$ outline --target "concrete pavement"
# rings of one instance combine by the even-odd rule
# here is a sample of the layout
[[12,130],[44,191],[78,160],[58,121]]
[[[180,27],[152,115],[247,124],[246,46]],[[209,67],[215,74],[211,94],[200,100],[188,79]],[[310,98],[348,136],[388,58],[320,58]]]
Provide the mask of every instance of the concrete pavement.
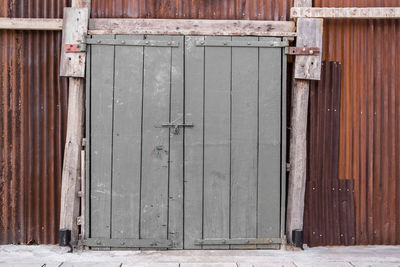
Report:
[[24,266],[57,267],[70,267],[74,266],[91,267],[110,266],[121,267],[273,267],[277,266],[292,267],[308,267],[312,266],[319,267],[373,267],[377,266],[388,267],[400,267],[400,246],[372,246],[308,248],[303,251],[277,250],[271,250],[263,251],[259,250],[245,251],[241,250],[233,251],[136,251],[90,251],[67,253],[68,249],[55,246],[21,246],[8,245],[0,247],[0,267],[5,266],[9,267],[13,266],[20,267]]

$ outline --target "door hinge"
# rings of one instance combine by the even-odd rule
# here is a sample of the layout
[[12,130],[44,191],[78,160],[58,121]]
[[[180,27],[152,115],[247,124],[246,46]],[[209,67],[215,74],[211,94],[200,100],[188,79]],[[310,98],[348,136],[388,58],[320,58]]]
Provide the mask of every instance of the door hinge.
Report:
[[288,47],[285,49],[285,53],[288,55],[299,55],[312,56],[319,55],[320,51],[321,50],[317,47]]

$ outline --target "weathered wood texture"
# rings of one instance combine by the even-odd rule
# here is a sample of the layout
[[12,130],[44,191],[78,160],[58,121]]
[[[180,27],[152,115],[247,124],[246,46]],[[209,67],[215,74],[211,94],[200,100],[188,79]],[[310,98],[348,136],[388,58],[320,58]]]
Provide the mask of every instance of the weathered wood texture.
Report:
[[[281,133],[280,124],[281,104],[281,69],[282,49],[278,48],[202,47],[194,45],[204,37],[186,37],[185,92],[186,99],[185,108],[188,120],[196,126],[185,131],[185,249],[199,249],[190,241],[195,239],[236,238],[280,238],[280,166]],[[239,245],[203,245],[204,249],[253,248],[256,246],[243,244]],[[276,41],[276,38],[232,37],[232,40],[245,40]],[[231,37],[205,37],[204,41],[225,42]]]
[[[82,142],[84,133],[85,95],[85,80],[77,77],[84,77],[85,73],[86,53],[79,53],[72,55],[67,55],[62,49],[60,64],[60,76],[69,76],[69,84],[68,118],[67,127],[67,136],[64,154],[64,160],[62,177],[61,202],[60,229],[66,229],[71,230],[71,238],[72,244],[76,245],[79,237],[77,221],[79,214],[79,205],[81,204],[78,197],[78,192],[85,189],[79,186],[80,178],[82,178],[81,169],[82,160],[81,155]],[[67,43],[74,44],[84,42],[84,37],[87,33],[89,14],[89,8],[80,8],[82,3],[89,3],[90,7],[90,0],[81,1],[75,0],[72,4],[72,8],[64,8],[64,17],[62,47]],[[85,202],[82,207],[83,223],[85,222],[84,211],[85,213]],[[81,223],[83,234],[85,225]]]
[[315,8],[299,7],[295,7],[291,9],[291,18],[320,18],[339,19],[343,18],[354,19],[391,19],[400,18],[400,7],[394,7],[382,8],[378,7],[370,8]]
[[[323,19],[306,19],[300,18],[297,22],[297,34],[296,47],[318,47],[322,51],[322,43],[323,23]],[[322,53],[317,54],[319,55],[311,56],[296,56],[295,67],[295,78],[298,79],[316,80],[320,80],[321,72],[321,65]]]
[[[308,108],[309,86],[309,81],[305,80],[297,80],[293,79],[292,95],[291,126],[289,152],[290,169],[288,183],[287,205],[286,216],[286,233],[288,241],[292,242],[291,236],[294,229],[303,229],[304,198],[306,183],[306,158],[307,154],[306,145],[307,116]],[[312,0],[295,0],[294,6],[299,7],[312,7]],[[301,46],[301,44],[297,38],[296,46]],[[296,58],[296,62],[299,56]],[[296,68],[294,67],[294,73]]]
[[[88,19],[89,13],[87,8],[64,8],[63,36],[62,47],[66,44],[79,44],[84,42],[85,36],[87,34],[88,24]],[[63,50],[62,51],[60,66],[60,76],[73,77],[85,77],[86,52],[74,53],[68,53]]]
[[[223,42],[229,40],[278,41],[282,38],[261,37],[147,36],[146,40],[171,41],[179,42],[179,47],[165,47],[107,45],[103,43],[90,45],[90,123],[90,135],[91,233],[93,238],[168,240],[173,241],[174,249],[247,248],[272,248],[280,245],[242,243],[228,244],[198,245],[197,239],[239,239],[278,240],[281,236],[281,161],[282,137],[281,124],[282,104],[282,65],[283,49],[279,47],[234,47],[196,46],[197,41],[210,40]],[[110,38],[122,41],[146,38],[142,35],[111,35],[105,36],[93,35],[94,40]],[[168,122],[194,124],[191,128],[169,129],[160,125]]]
[[[173,240],[176,248],[183,248],[183,218],[183,141],[182,128],[179,134],[175,134],[173,129],[160,126],[171,121],[183,123],[183,37],[175,36],[151,36],[146,40],[156,40],[179,41],[180,47],[119,46],[109,45],[91,45],[90,64],[91,68],[90,117],[91,193],[91,229],[92,237],[142,239]],[[143,40],[143,35],[128,36],[116,35],[101,36],[95,35],[93,39]]]
[[76,219],[79,215],[79,199],[77,193],[80,187],[79,182],[81,161],[80,157],[83,132],[84,104],[84,80],[77,78],[71,78],[69,82],[68,113],[68,124],[63,166],[62,179],[61,204],[60,221],[60,229],[67,229],[72,230],[72,240],[74,243],[77,241],[78,231]]
[[53,19],[31,18],[0,18],[0,29],[21,30],[38,30],[57,31],[61,31],[63,27],[63,19]]
[[89,23],[89,34],[160,34],[183,35],[230,35],[239,36],[244,35],[267,36],[295,36],[295,27],[294,22],[286,21],[264,21],[232,20],[185,20],[181,19],[177,20],[169,19],[91,19]]
[[81,237],[85,237],[85,233],[86,205],[86,157],[85,150],[81,150],[81,158],[80,181],[81,186],[80,189],[80,196],[81,200],[80,203],[81,207],[80,212],[80,233]]
[[304,201],[306,182],[306,161],[307,157],[306,142],[307,118],[309,90],[309,82],[306,80],[294,80],[292,95],[291,129],[290,144],[290,155],[289,157],[290,167],[287,206],[287,227],[286,227],[288,239],[291,242],[291,234],[292,230],[303,228],[303,223]]

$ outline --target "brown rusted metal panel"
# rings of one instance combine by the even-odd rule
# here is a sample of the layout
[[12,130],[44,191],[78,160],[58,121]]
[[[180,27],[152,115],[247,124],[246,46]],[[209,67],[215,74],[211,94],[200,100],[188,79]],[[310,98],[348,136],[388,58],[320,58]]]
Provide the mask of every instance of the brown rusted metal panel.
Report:
[[[400,244],[400,132],[400,49],[399,45],[400,37],[400,20],[326,20],[324,27],[324,46],[323,60],[338,61],[342,63],[342,77],[341,114],[339,174],[339,179],[354,180],[355,215],[356,221],[356,244]],[[356,0],[352,1],[334,0],[314,0],[314,7],[400,7],[400,0]]]
[[92,0],[92,12],[91,16],[95,18],[164,18],[175,19],[249,19],[256,20],[289,20],[289,13],[292,0],[118,0],[112,1],[96,0]]
[[338,176],[340,115],[340,95],[341,65],[337,62],[323,62],[322,67],[322,77],[320,82],[311,82],[310,95],[309,120],[308,135],[308,153],[309,159],[307,165],[307,182],[304,225],[304,231],[305,241],[309,246],[328,245],[351,245],[355,244],[355,222],[353,180],[339,180]]
[[[0,30],[0,147],[2,148],[0,152],[0,244],[39,243],[56,243],[58,234],[60,195],[61,172],[66,126],[67,104],[67,80],[59,78],[58,70],[61,45],[61,32],[12,31]],[[67,1],[49,0],[35,0],[33,1],[3,1],[0,5],[0,16],[4,17],[47,18],[60,18]]]

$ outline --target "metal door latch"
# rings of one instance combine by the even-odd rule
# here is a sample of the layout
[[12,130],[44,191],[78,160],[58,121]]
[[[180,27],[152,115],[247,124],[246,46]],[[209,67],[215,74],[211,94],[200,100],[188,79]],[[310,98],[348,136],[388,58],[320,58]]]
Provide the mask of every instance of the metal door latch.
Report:
[[317,47],[287,47],[285,51],[287,55],[299,55],[312,56],[319,55],[320,51],[321,50]]
[[190,127],[194,127],[194,125],[190,123],[187,124],[183,123],[175,123],[171,122],[173,123],[165,123],[160,126],[163,128],[173,128],[173,132],[175,135],[179,134],[179,128]]

